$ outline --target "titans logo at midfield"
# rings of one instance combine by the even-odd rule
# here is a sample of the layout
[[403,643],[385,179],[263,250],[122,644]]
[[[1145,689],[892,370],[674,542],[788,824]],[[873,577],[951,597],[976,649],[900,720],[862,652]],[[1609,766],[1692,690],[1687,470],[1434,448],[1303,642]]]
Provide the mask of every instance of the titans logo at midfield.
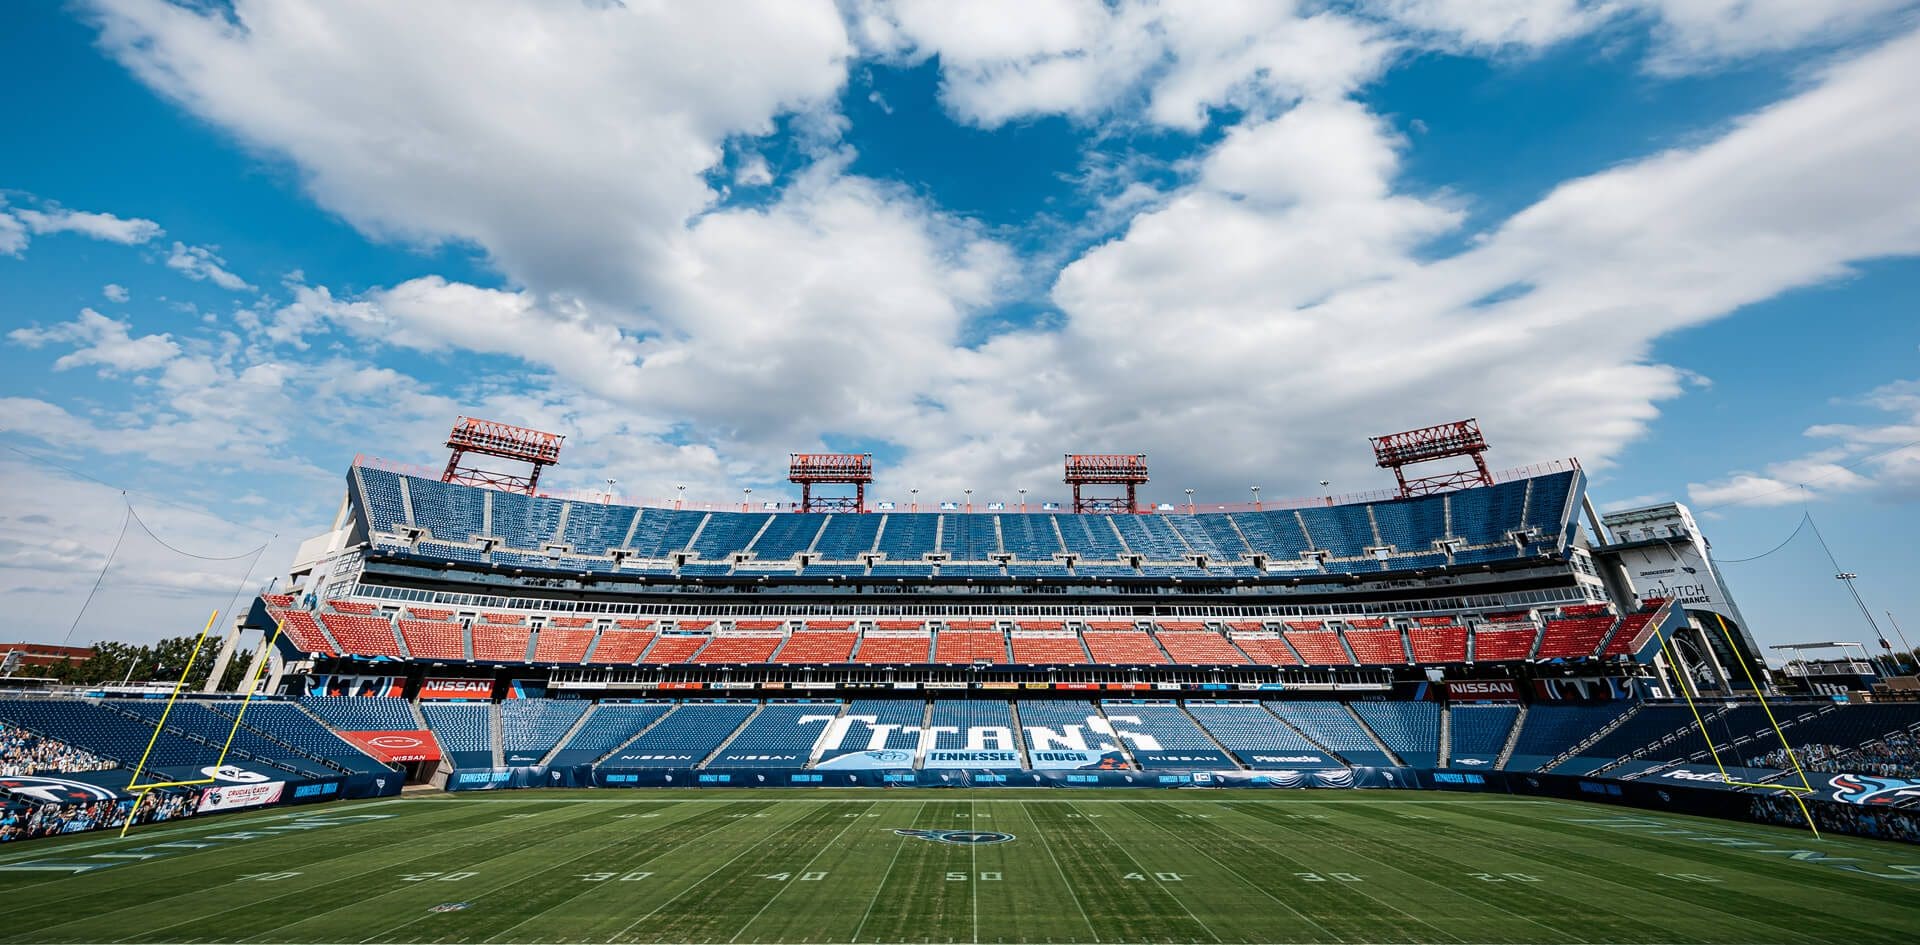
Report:
[[892,831],[897,835],[917,838],[940,843],[967,845],[994,844],[1008,842],[1016,839],[1015,835],[996,832],[948,830],[896,829]]

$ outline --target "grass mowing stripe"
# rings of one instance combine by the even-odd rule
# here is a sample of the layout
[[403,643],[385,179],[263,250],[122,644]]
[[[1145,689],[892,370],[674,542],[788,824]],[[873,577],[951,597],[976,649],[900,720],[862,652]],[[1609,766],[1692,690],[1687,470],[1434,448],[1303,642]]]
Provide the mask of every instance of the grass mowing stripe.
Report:
[[[461,873],[480,873],[470,868],[521,854],[553,842],[556,838],[516,827],[514,832],[497,838],[490,836],[484,844],[459,843],[445,849],[435,846],[406,862],[389,866],[380,871],[364,870],[328,885],[327,909],[305,913],[295,919],[245,933],[243,940],[301,940],[306,936],[290,937],[283,933],[309,925],[324,935],[334,929],[347,933],[346,937],[366,932],[365,924],[385,922],[366,937],[371,939],[403,924],[400,917],[420,915],[427,907],[419,901],[467,896],[473,887],[465,885],[479,875],[454,882]],[[580,808],[553,826],[567,825],[601,815],[598,809]],[[477,849],[491,854],[477,861],[454,859],[456,851]],[[364,909],[366,913],[341,916],[343,910]],[[405,877],[423,877],[412,881]]]
[[[730,943],[737,942],[742,934],[756,922],[778,901],[784,892],[795,884],[790,881],[782,883],[780,887],[728,941]],[[830,847],[838,843],[841,839],[858,821],[857,816],[841,827],[829,844],[821,847],[800,867],[803,878],[819,860],[828,853]]]
[[[1846,881],[1862,875],[1777,857],[1731,857],[1726,853],[1747,851],[1639,832],[1568,830],[1562,832],[1613,846],[1640,841],[1635,862],[1628,869],[1618,862],[1573,852],[1572,859],[1605,868],[1610,863],[1616,868],[1600,873],[1583,871],[1601,880],[1631,887],[1642,894],[1682,904],[1689,913],[1713,912],[1741,923],[1767,925],[1794,935],[1806,935],[1805,920],[1828,926],[1843,914],[1853,935],[1868,930],[1883,932],[1893,941],[1911,941],[1914,928],[1920,928],[1920,910],[1872,882]],[[1742,879],[1737,883],[1711,883],[1720,897],[1733,900],[1734,908],[1724,908],[1703,898],[1677,895],[1684,885],[1656,871],[1660,859],[1676,861],[1675,874],[1690,870],[1737,871]],[[1821,887],[1822,899],[1819,908],[1797,905],[1788,897],[1809,885]],[[1860,909],[1830,908],[1826,897],[1838,895],[1859,902]],[[1715,836],[1716,822],[1704,822],[1696,835]],[[1550,833],[1548,824],[1525,824],[1523,828]],[[1888,920],[1887,912],[1904,913],[1904,918]],[[1786,922],[1771,921],[1766,915],[1780,915]],[[1491,815],[1477,815],[1476,820],[1486,821]]]
[[[1218,848],[1208,851],[1195,844],[1192,839],[1167,828],[1160,819],[1140,816],[1142,822],[1175,840],[1202,853],[1210,853],[1217,858],[1222,868],[1246,885],[1280,906],[1336,943],[1343,943],[1347,940],[1310,916],[1274,894],[1266,885],[1255,881],[1232,867],[1227,859],[1218,855],[1223,851]],[[1247,862],[1260,862],[1259,857],[1251,857]],[[1123,807],[1122,811],[1134,811],[1133,807]]]
[[[635,928],[684,896],[693,891],[749,853],[754,852],[767,842],[777,836],[776,832],[767,831],[757,840],[745,846],[739,851],[663,902],[626,925],[608,939],[610,943],[627,935]],[[802,805],[802,817],[807,816],[810,812]]]
[[[108,877],[114,893],[112,910],[96,908],[101,903],[91,884],[74,884],[72,895],[57,898],[21,897],[25,907],[14,911],[1,922],[12,934],[29,931],[43,934],[52,928],[90,921],[133,910],[172,906],[191,908],[203,900],[180,901],[177,893],[182,883],[211,884],[215,875],[224,878],[248,874],[260,863],[282,870],[290,852],[307,847],[312,834],[298,832],[248,842],[244,845],[188,851],[172,857],[114,867],[88,876]],[[406,834],[388,833],[389,840],[374,841],[378,847],[396,846]],[[389,820],[330,828],[326,831],[391,824]],[[469,814],[452,819],[456,825],[470,819],[480,823],[488,818]],[[72,911],[76,902],[84,913],[76,916]],[[57,919],[49,924],[42,919]]]
[[[672,838],[697,839],[711,829],[711,824],[725,816],[724,810],[695,813],[685,820],[675,820],[656,828],[651,825],[635,834],[625,823],[587,831],[606,834],[606,841],[560,860],[547,859],[532,864],[530,869],[484,890],[472,899],[477,908],[451,913],[423,913],[406,922],[377,932],[369,938],[378,938],[429,918],[439,923],[435,933],[460,941],[467,941],[497,921],[498,910],[510,910],[508,916],[526,911],[529,899],[524,896],[506,897],[501,894],[517,886],[527,886],[524,892],[537,894],[543,889],[563,889],[554,880],[560,876],[574,874],[560,872],[587,858],[605,854],[609,849],[635,842],[658,844]],[[522,849],[521,854],[536,855],[544,846],[565,844],[574,839],[563,834]],[[459,895],[468,897],[469,891],[463,888]],[[604,812],[594,811],[595,817],[604,817]],[[664,837],[660,831],[672,831]]]
[[1064,887],[1086,925],[1094,943],[1099,943],[1101,939],[1078,893],[1073,887],[1038,822],[1026,804],[1020,804],[1023,813],[1027,815],[1034,828],[1034,836],[1040,843],[1059,876]]
[[[875,885],[874,892],[853,933],[848,939],[848,943],[858,943],[868,921],[872,915],[874,907],[879,901],[881,892],[890,878],[901,851],[906,846],[907,838],[901,837],[897,841],[887,867],[883,873],[879,883]],[[922,801],[914,816],[916,820],[925,810],[926,802]]]
[[[1204,931],[1217,942],[1225,941],[1204,921],[1175,893],[1170,888],[1167,895]],[[1142,872],[1147,872],[1129,850],[1110,835],[1102,824],[1093,824],[1100,834],[1118,849]],[[1071,805],[1075,811],[1080,811],[1077,806]]]
[[[1363,853],[1362,844],[1371,839],[1361,832],[1344,832],[1330,843],[1288,844],[1289,849],[1320,849],[1326,851],[1330,860],[1332,855],[1344,854],[1435,887],[1446,896],[1478,900],[1396,865],[1389,859],[1383,859]],[[1272,825],[1285,833],[1320,840],[1303,826],[1292,825],[1315,823],[1315,816],[1330,818],[1332,815],[1284,815],[1256,807],[1251,810],[1236,804],[1230,809],[1235,813]],[[1402,915],[1409,915],[1405,911],[1370,894],[1360,887],[1365,884],[1341,881],[1335,874],[1352,872],[1341,865],[1341,870],[1333,871],[1326,865],[1312,864],[1304,873],[1322,876],[1342,886],[1349,886],[1358,894]],[[1558,939],[1573,942],[1585,942],[1580,936],[1534,917],[1514,914],[1509,912],[1508,916],[1550,932]],[[1462,936],[1442,931],[1450,939],[1472,938],[1476,936]],[[1432,922],[1415,918],[1423,924],[1434,927]]]

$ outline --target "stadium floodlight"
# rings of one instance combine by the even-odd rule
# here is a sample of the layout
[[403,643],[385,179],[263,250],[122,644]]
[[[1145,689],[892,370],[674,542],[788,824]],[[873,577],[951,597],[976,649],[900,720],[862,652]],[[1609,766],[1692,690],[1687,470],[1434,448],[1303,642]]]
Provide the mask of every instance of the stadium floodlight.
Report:
[[1027,511],[1026,495],[1028,491],[1025,487],[1017,490],[1020,497],[1020,510],[1024,515]]
[[[1475,418],[1370,438],[1379,468],[1391,468],[1395,472],[1401,498],[1433,494],[1476,485],[1492,486],[1494,481],[1483,456],[1488,446]],[[1455,457],[1469,457],[1476,468],[1409,480],[1404,467]]]
[[[1137,500],[1137,487],[1149,481],[1146,454],[1065,454],[1063,479],[1072,489],[1074,513],[1113,513],[1117,512],[1136,513],[1140,511]],[[1083,494],[1083,488],[1090,485],[1106,485],[1123,487],[1124,496],[1093,496]]]
[[1187,498],[1188,514],[1193,514],[1195,510],[1193,497],[1196,491],[1190,487],[1183,490]]
[[[478,486],[533,495],[543,469],[558,462],[564,436],[488,420],[459,416],[456,420],[445,444],[451,451],[448,463],[442,475],[443,482]],[[531,472],[523,476],[467,466],[464,461],[469,452],[527,464],[531,467]]]
[[1259,495],[1262,488],[1257,485],[1249,486],[1253,499],[1254,507],[1256,511],[1261,511],[1261,505]]
[[[872,453],[790,453],[789,481],[801,487],[800,512],[852,513],[865,512],[864,488],[873,481]],[[815,495],[814,486],[824,485],[852,486],[852,494],[828,495]]]

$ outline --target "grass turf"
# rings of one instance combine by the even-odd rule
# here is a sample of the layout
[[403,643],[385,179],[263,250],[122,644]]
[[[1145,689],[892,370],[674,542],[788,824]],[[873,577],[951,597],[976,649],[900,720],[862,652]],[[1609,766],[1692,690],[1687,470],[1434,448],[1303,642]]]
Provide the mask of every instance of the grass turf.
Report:
[[[1604,806],[1495,796],[1369,792],[681,791],[640,790],[449,795],[302,808],[135,829],[125,840],[87,834],[0,849],[0,942],[269,942],[1186,943],[1314,942],[1377,943],[1907,943],[1920,939],[1920,849]],[[1002,831],[1013,841],[959,846],[895,833],[896,829]]]

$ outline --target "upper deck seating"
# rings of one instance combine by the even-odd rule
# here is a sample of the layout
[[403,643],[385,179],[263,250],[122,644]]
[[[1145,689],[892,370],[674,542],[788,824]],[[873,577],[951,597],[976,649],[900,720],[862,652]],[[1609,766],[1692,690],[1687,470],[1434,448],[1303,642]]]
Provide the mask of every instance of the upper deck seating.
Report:
[[1091,661],[1095,663],[1149,665],[1164,665],[1170,661],[1154,641],[1153,637],[1143,630],[1100,630],[1088,629],[1082,636]]
[[935,638],[935,650],[933,661],[937,663],[960,663],[989,662],[995,664],[1009,663],[1006,635],[1003,631],[995,629],[956,629],[950,624],[948,629],[940,630]]
[[806,629],[792,632],[774,658],[774,662],[790,664],[838,664],[850,662],[853,650],[859,639],[859,634],[849,628],[851,623],[811,621],[806,624]]
[[1155,633],[1156,639],[1174,663],[1193,665],[1244,665],[1250,662],[1247,656],[1241,652],[1221,633],[1206,629],[1201,624],[1177,624],[1162,621]]
[[933,638],[920,621],[878,621],[873,629],[863,634],[853,660],[858,663],[877,664],[921,664],[929,662]]

